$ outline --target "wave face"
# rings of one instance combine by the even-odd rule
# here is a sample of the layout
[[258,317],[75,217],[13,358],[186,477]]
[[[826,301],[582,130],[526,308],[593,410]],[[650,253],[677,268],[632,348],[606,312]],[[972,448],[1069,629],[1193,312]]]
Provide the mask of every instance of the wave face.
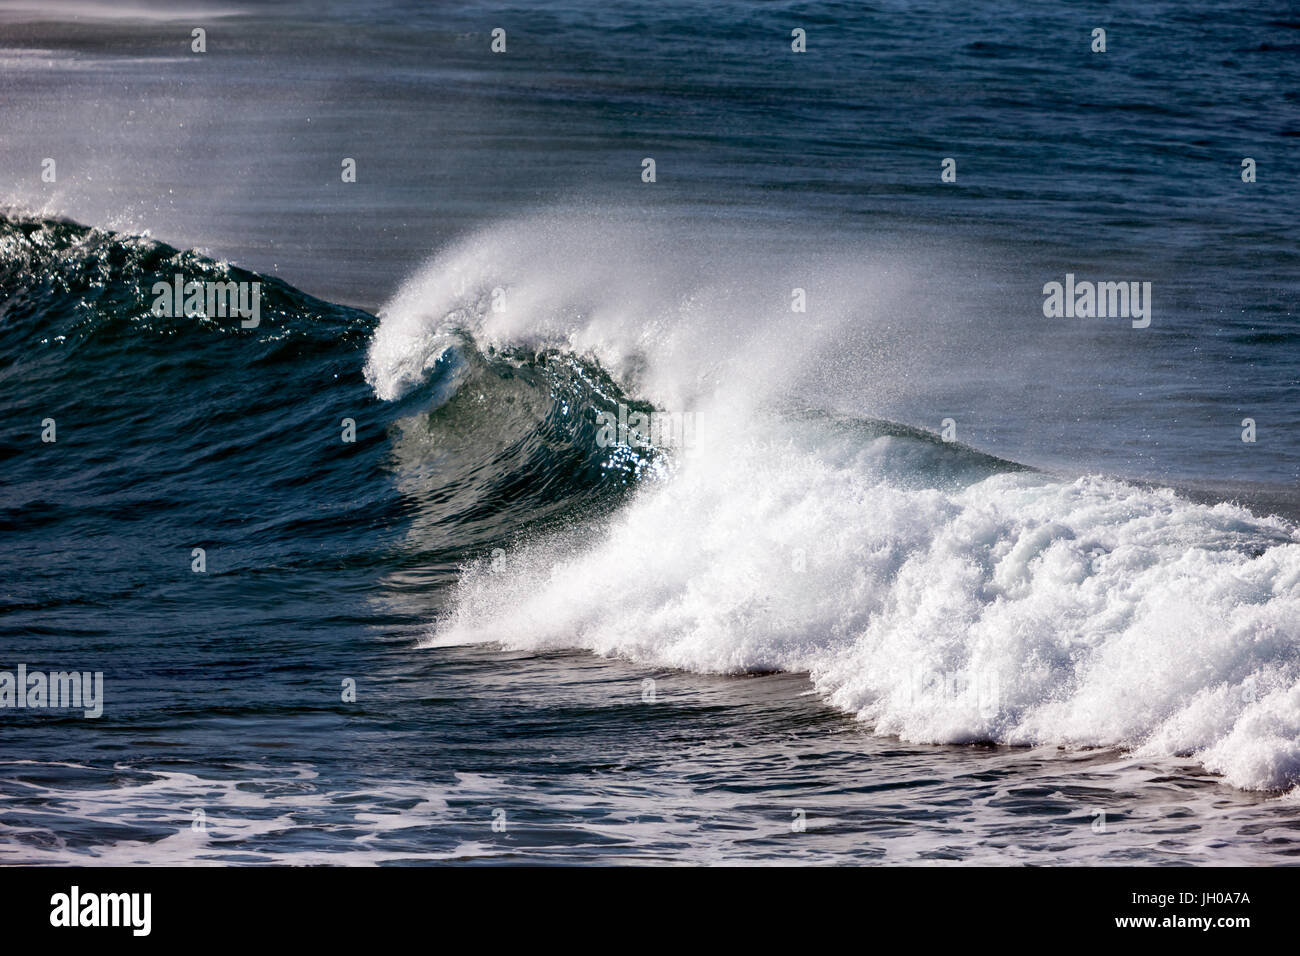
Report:
[[[0,523],[25,537],[8,556],[21,568],[26,547],[52,566],[75,561],[68,544],[77,534],[116,541],[142,564],[97,551],[102,577],[78,582],[19,574],[18,605],[36,607],[74,594],[127,593],[147,580],[144,557],[171,548],[224,544],[234,550],[302,547],[305,510],[313,527],[337,534],[344,547],[361,547],[354,509],[386,510],[376,481],[355,493],[341,465],[374,478],[380,449],[363,427],[351,460],[321,438],[339,435],[340,421],[373,405],[354,361],[373,329],[373,316],[312,298],[282,282],[140,236],[125,236],[66,221],[13,214],[0,217],[0,355],[11,370],[3,398],[11,415],[0,438],[7,478]],[[237,317],[156,316],[154,284],[171,283],[178,274],[187,281],[260,283],[260,323],[247,329]],[[56,442],[36,446],[48,454],[31,453],[32,433],[46,417],[56,421]],[[308,510],[302,507],[303,487],[313,484],[319,494]],[[168,563],[161,556],[151,570],[158,574]]]
[[[790,329],[783,315],[766,322],[750,291],[763,284],[755,268],[734,260],[720,273],[707,273],[689,251],[647,248],[642,233],[539,221],[486,232],[433,261],[382,310],[365,373],[377,396],[392,400],[426,384],[432,369],[471,340],[486,351],[541,350],[605,369],[631,393],[698,416],[692,442],[657,451],[664,464],[616,510],[574,508],[562,526],[526,536],[503,554],[467,565],[425,642],[429,647],[491,642],[518,649],[577,648],[655,665],[713,673],[807,672],[820,696],[875,728],[909,741],[1123,748],[1144,755],[1190,755],[1240,788],[1284,789],[1300,783],[1300,534],[1292,523],[1095,475],[1071,479],[1042,474],[915,430],[808,408],[809,385],[825,372],[824,346],[861,314],[834,302],[817,334]],[[841,285],[873,302],[872,275],[849,263],[819,262],[816,267],[856,279]]]

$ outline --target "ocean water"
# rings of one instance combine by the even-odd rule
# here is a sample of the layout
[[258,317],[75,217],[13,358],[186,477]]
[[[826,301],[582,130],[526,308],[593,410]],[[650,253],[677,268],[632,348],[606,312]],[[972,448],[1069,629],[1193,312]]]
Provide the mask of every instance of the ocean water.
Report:
[[[644,9],[569,0],[544,5],[12,3],[0,7],[0,670],[103,672],[102,711],[0,708],[0,863],[690,863],[1275,864],[1300,854],[1300,251],[1296,248],[1300,21],[1265,4],[660,3]],[[1149,319],[1045,317],[1045,284],[1079,280],[1151,283]],[[155,283],[259,282],[260,321],[155,314]]]

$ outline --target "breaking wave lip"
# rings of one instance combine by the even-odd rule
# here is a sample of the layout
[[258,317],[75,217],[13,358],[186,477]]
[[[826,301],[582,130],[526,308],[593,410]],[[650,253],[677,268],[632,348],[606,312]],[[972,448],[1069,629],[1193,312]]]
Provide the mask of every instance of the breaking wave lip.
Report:
[[[821,697],[882,733],[913,742],[1120,748],[1140,756],[1190,756],[1240,789],[1283,790],[1300,785],[1300,533],[1293,522],[1098,475],[1064,478],[1030,471],[917,433],[785,412],[777,397],[802,372],[816,371],[812,350],[741,309],[697,323],[699,294],[662,270],[631,285],[600,286],[621,274],[620,244],[526,223],[490,231],[430,263],[381,313],[365,372],[379,398],[396,398],[418,381],[444,347],[447,324],[472,329],[484,347],[556,347],[595,357],[631,395],[685,398],[705,416],[694,446],[680,451],[668,479],[645,484],[621,509],[524,541],[492,561],[465,566],[446,611],[432,626],[423,646],[494,642],[513,649],[578,648],[657,666],[718,673],[805,671]],[[513,301],[508,315],[492,309],[494,289]],[[784,354],[778,376],[761,360]]]

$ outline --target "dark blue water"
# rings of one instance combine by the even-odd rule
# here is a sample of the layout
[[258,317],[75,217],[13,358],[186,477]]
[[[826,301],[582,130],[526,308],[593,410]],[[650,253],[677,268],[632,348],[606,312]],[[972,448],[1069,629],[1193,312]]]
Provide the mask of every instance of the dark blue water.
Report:
[[[228,11],[49,3],[0,10],[0,159],[8,208],[0,222],[0,669],[102,671],[105,712],[0,709],[0,861],[295,861],[1283,862],[1296,853],[1300,768],[1300,444],[1300,255],[1295,244],[1300,20],[1262,4],[661,4],[639,11],[568,1],[551,5],[277,4]],[[1152,320],[1044,318],[1043,288],[1066,277],[1152,282]],[[186,279],[262,282],[261,324],[153,315],[154,282]],[[697,454],[598,442],[598,414],[619,405],[712,415]],[[934,675],[997,690],[973,703]],[[189,52],[193,27],[207,29],[207,53]],[[507,30],[507,53],[490,53],[492,28]],[[807,313],[789,311],[794,287],[808,292]],[[1107,52],[1090,51],[1092,28],[1107,29]],[[357,182],[339,180],[343,157],[357,160]]]

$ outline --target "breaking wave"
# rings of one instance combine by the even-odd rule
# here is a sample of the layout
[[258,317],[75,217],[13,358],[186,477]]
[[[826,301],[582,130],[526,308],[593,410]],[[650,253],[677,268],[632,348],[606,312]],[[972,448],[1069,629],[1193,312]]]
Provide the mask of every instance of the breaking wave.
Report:
[[609,378],[604,401],[575,409],[593,440],[595,414],[628,393],[663,411],[697,416],[689,445],[644,450],[635,433],[618,433],[615,448],[663,460],[616,509],[572,508],[562,525],[523,537],[494,557],[465,564],[447,610],[431,625],[427,646],[497,641],[510,649],[579,648],[660,666],[719,673],[806,672],[820,696],[884,733],[919,742],[1122,748],[1143,755],[1190,755],[1240,788],[1285,789],[1300,783],[1300,534],[1291,522],[1098,475],[1063,477],[1040,473],[927,433],[816,405],[816,394],[831,395],[826,347],[881,317],[898,274],[833,259],[802,263],[801,272],[836,276],[842,299],[823,304],[816,329],[789,321],[788,282],[722,250],[681,249],[632,227],[544,219],[487,230],[430,263],[380,313],[365,372],[377,397],[394,400],[423,383],[449,354],[558,356]]

